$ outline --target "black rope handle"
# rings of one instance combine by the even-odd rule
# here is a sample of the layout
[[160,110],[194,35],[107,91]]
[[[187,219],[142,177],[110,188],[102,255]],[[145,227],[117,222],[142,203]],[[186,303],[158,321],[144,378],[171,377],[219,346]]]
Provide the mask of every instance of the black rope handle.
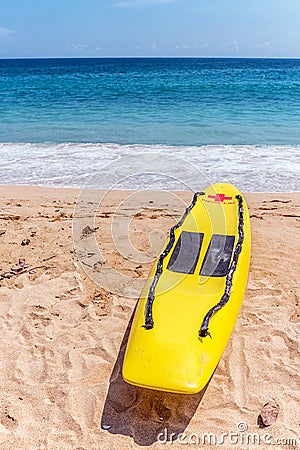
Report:
[[158,260],[154,277],[149,289],[149,291],[145,309],[145,322],[143,326],[145,329],[149,330],[154,327],[153,314],[153,304],[155,297],[155,289],[159,279],[162,273],[163,267],[163,262],[165,258],[169,253],[174,245],[175,239],[175,230],[181,226],[187,216],[191,211],[195,205],[197,201],[198,197],[205,194],[205,192],[195,192],[191,205],[188,206],[185,211],[179,222],[170,229],[169,240],[165,249],[160,255]]
[[226,281],[225,290],[219,302],[215,306],[211,308],[205,316],[202,322],[199,332],[199,337],[203,338],[207,336],[211,336],[209,329],[209,324],[210,320],[214,314],[222,308],[228,302],[231,293],[233,276],[237,266],[239,256],[242,250],[242,246],[244,239],[244,216],[243,199],[241,195],[237,195],[236,198],[238,201],[238,215],[239,219],[238,228],[238,233],[239,237],[236,245],[231,263],[226,277]]

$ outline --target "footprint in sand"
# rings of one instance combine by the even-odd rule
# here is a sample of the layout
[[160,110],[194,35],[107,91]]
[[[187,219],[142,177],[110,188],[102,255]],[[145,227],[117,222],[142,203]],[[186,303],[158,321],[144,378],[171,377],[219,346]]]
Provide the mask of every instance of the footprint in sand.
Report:
[[2,406],[1,405],[0,416],[0,422],[6,429],[11,430],[15,429],[18,426],[18,422],[16,418],[15,419],[11,413],[10,415],[9,409],[9,405],[7,404]]
[[18,422],[15,418],[8,414],[3,414],[0,420],[2,425],[6,428],[10,430],[17,428]]

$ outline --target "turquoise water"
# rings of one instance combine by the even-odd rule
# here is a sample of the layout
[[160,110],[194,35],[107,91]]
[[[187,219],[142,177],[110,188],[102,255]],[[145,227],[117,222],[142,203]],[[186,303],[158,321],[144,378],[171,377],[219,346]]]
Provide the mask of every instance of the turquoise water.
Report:
[[0,60],[0,141],[12,142],[110,142],[125,144],[156,144],[179,145],[230,144],[300,144],[300,60],[230,59],[54,59],[48,60]]
[[[92,173],[87,161],[96,167],[123,155],[140,153],[154,146],[155,150],[187,157],[217,178],[234,178],[241,186],[251,190],[274,190],[284,182],[286,190],[298,190],[300,135],[300,60],[247,59],[51,59],[29,60],[0,60],[0,149],[2,160],[1,183],[28,183],[35,184],[78,185]],[[234,156],[238,155],[239,165]]]

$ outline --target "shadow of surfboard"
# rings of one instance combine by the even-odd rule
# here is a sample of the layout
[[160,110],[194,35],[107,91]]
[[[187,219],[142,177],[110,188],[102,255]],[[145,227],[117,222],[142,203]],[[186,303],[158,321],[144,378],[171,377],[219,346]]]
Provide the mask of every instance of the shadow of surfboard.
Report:
[[201,402],[209,383],[205,387],[202,391],[196,394],[179,394],[153,390],[134,386],[127,383],[123,380],[122,373],[122,367],[126,348],[134,313],[133,312],[122,341],[115,365],[112,371],[109,383],[109,387],[102,414],[101,423],[101,428],[112,434],[118,434],[132,437],[136,444],[143,446],[149,446],[158,441],[158,435],[162,441],[167,436],[168,441],[171,434],[173,443],[177,438],[186,429]]

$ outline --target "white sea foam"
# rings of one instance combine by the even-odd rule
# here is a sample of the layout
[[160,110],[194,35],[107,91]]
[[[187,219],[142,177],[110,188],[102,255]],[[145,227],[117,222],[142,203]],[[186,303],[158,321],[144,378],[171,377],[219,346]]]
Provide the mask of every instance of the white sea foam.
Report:
[[[48,186],[75,187],[83,187],[96,172],[98,174],[96,187],[103,188],[111,188],[115,167],[113,162],[119,160],[117,170],[122,173],[122,158],[124,158],[124,172],[127,161],[125,157],[132,155],[139,156],[143,154],[149,155],[144,157],[144,169],[140,164],[138,174],[118,183],[117,188],[142,189],[185,189],[185,185],[190,185],[191,180],[191,174],[183,160],[195,166],[199,173],[199,189],[207,182],[227,181],[237,185],[242,191],[269,192],[300,191],[299,177],[300,171],[300,146],[238,145],[175,146],[157,145],[122,145],[110,143],[103,144],[83,143],[36,144],[28,143],[0,143],[1,167],[0,184],[24,184]],[[154,165],[151,159],[151,153],[162,155],[157,165],[157,157]],[[171,180],[169,175],[172,163]]]

